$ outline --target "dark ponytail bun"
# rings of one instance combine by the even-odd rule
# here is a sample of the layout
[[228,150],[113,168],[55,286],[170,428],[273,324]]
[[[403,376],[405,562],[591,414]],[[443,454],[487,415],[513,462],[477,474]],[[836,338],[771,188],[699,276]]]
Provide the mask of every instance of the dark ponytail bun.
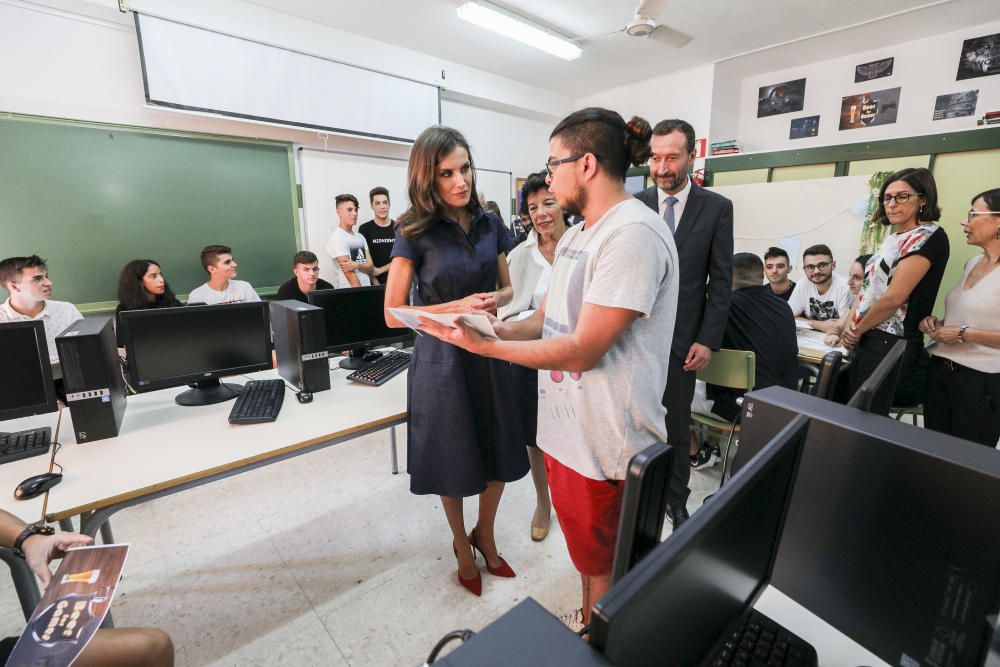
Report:
[[650,142],[652,135],[652,128],[646,120],[634,115],[627,124],[626,141],[626,152],[629,165],[640,166],[646,164],[651,154]]

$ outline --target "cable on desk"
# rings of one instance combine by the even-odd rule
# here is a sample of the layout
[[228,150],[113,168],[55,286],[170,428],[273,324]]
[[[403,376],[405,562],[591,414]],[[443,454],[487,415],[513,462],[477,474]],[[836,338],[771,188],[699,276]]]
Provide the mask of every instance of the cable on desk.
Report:
[[456,639],[460,639],[464,643],[474,636],[476,632],[467,629],[451,631],[439,640],[432,650],[423,666],[426,667],[434,662],[440,652],[447,644]]

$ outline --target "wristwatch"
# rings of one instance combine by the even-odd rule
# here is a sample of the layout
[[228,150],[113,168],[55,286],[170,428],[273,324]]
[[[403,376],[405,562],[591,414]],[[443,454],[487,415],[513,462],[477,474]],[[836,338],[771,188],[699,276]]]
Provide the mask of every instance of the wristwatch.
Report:
[[958,337],[961,342],[966,342],[965,335],[966,330],[968,329],[968,325],[961,325],[958,332]]
[[56,531],[50,526],[45,526],[35,523],[27,526],[17,537],[14,542],[12,550],[13,554],[18,557],[24,559],[25,554],[22,548],[23,543],[28,537],[39,534],[44,535],[52,535]]

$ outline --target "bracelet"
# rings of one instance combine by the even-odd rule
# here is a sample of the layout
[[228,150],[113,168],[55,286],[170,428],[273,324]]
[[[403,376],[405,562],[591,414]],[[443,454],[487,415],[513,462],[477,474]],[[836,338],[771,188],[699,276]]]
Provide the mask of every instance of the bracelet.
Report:
[[28,537],[39,534],[46,535],[52,535],[56,531],[50,526],[45,526],[35,523],[27,526],[17,537],[14,542],[12,549],[13,554],[21,559],[25,559],[25,554],[22,548],[23,543]]
[[962,343],[966,342],[965,335],[966,330],[968,329],[968,325],[962,325],[959,329],[958,334],[958,338]]

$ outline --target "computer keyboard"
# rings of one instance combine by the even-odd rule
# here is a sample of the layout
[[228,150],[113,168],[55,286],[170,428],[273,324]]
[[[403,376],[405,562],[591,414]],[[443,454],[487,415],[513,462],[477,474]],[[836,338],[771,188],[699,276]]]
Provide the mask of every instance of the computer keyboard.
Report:
[[51,442],[51,427],[45,427],[36,429],[10,433],[0,433],[0,464],[6,463],[48,453]]
[[751,610],[739,622],[713,656],[705,664],[714,667],[815,667],[818,663],[816,651],[811,645],[756,610]]
[[229,417],[229,424],[255,424],[275,421],[281,409],[284,397],[285,384],[283,380],[251,380],[246,383],[231,410]]
[[396,375],[400,373],[408,367],[411,357],[410,353],[397,350],[386,353],[381,357],[367,366],[354,372],[347,376],[347,380],[374,386],[380,386]]

